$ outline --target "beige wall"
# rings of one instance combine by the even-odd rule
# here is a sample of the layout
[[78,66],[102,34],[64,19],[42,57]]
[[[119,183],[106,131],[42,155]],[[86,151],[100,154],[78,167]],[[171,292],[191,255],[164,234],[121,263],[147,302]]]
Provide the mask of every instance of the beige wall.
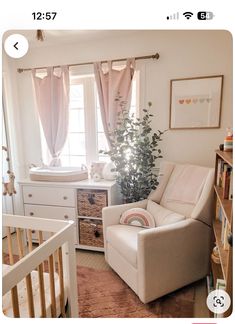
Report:
[[[141,82],[140,87],[140,101],[143,109],[149,100],[153,102],[152,110],[154,117],[153,128],[163,130],[168,128],[169,120],[169,113],[170,79],[223,74],[224,78],[221,129],[183,130],[169,130],[164,136],[162,147],[164,158],[178,162],[186,162],[210,166],[214,166],[214,151],[224,139],[226,127],[232,125],[232,37],[227,31],[133,31],[122,37],[114,37],[79,43],[67,44],[60,46],[39,47],[31,49],[25,57],[16,61],[14,69],[18,67],[32,67],[93,61],[104,59],[145,55],[152,54],[156,52],[160,52],[160,59],[156,61],[149,60],[137,62],[137,67],[140,71]],[[21,147],[21,158],[18,162],[21,168],[26,171],[30,163],[40,163],[41,154],[39,126],[32,90],[31,77],[29,71],[19,74],[11,72],[8,76],[13,84],[15,79],[18,92],[18,100],[14,108],[20,116],[14,125],[22,133],[18,142]],[[92,66],[77,68],[82,73],[92,71]],[[8,63],[11,67],[13,60],[8,59]]]

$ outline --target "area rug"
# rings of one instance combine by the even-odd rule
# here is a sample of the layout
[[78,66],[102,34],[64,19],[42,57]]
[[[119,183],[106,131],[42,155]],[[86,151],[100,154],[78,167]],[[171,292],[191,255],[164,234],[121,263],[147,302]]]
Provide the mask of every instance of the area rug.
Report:
[[77,269],[78,293],[78,297],[79,317],[88,318],[157,318],[185,318],[194,316],[194,306],[195,290],[194,285],[190,285],[147,304],[142,303],[137,296],[115,272],[111,270],[98,270],[90,268],[78,266]]
[[[194,317],[194,311],[195,291],[194,284],[185,287],[172,293],[158,299],[147,304],[142,303],[137,296],[115,272],[111,270],[99,270],[81,266],[77,266],[77,273],[78,305],[79,317],[86,318],[186,318]],[[3,256],[3,262],[9,265],[9,256],[4,253]],[[18,257],[14,255],[14,261],[17,262]],[[47,263],[46,261],[44,268],[47,272]]]

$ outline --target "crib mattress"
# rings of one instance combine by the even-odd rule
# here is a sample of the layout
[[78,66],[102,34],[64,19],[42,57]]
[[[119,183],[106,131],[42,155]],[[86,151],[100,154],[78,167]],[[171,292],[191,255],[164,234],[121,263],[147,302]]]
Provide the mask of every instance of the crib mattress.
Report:
[[[20,317],[24,318],[29,317],[28,310],[27,294],[26,285],[26,280],[24,279],[17,284],[18,296],[20,313]],[[33,295],[34,303],[35,317],[41,317],[41,311],[40,296],[38,275],[38,271],[32,271],[31,274]],[[50,286],[50,281],[48,273],[44,272],[43,274],[44,278],[45,295],[46,311],[47,317],[51,317],[51,309]],[[14,317],[12,305],[11,300],[11,293],[10,291],[4,295],[2,301],[3,311],[4,315],[10,317]],[[60,308],[60,293],[59,276],[55,271],[54,275],[55,283],[56,309],[56,313],[58,317],[61,313]],[[2,269],[3,274],[10,270],[11,266],[3,264]],[[65,289],[65,299],[67,302],[67,289]]]

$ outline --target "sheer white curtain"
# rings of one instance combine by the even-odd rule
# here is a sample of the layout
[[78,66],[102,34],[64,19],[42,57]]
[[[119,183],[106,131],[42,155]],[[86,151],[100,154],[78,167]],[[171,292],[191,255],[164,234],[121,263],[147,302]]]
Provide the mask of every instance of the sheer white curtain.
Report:
[[55,75],[52,67],[47,68],[47,75],[42,79],[36,76],[36,70],[33,68],[33,82],[35,91],[37,107],[47,145],[52,157],[50,164],[50,166],[60,166],[61,162],[59,157],[67,138],[69,118],[69,91],[70,87],[68,66],[61,66],[61,71],[60,76]]
[[[109,135],[112,130],[117,127],[118,115],[121,109],[121,101],[126,102],[126,109],[129,110],[130,106],[131,90],[131,86],[134,73],[135,65],[135,59],[128,59],[125,68],[121,70],[119,70],[112,68],[112,64],[109,60],[108,65],[108,71],[105,73],[102,68],[102,64],[99,62],[94,63],[94,69],[95,77],[99,98],[102,120],[105,134],[110,147],[110,142]],[[116,101],[117,97],[121,97],[119,101]]]

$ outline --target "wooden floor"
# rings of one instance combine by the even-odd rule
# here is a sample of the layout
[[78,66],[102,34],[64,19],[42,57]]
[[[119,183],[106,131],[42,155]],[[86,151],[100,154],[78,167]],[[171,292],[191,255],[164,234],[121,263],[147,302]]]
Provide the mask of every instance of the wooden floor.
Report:
[[[88,267],[99,270],[109,270],[110,268],[106,262],[104,257],[104,253],[100,252],[83,250],[76,250],[76,257],[78,265]],[[195,283],[196,290],[194,312],[194,318],[203,318],[201,317],[209,318],[209,312],[206,305],[207,290],[206,285],[206,280],[202,280]],[[6,245],[6,239],[2,239],[2,251],[6,253],[7,252]],[[14,244],[15,236],[14,234],[12,235],[13,241],[13,247],[17,247],[16,241]],[[17,249],[12,253],[18,254]]]

